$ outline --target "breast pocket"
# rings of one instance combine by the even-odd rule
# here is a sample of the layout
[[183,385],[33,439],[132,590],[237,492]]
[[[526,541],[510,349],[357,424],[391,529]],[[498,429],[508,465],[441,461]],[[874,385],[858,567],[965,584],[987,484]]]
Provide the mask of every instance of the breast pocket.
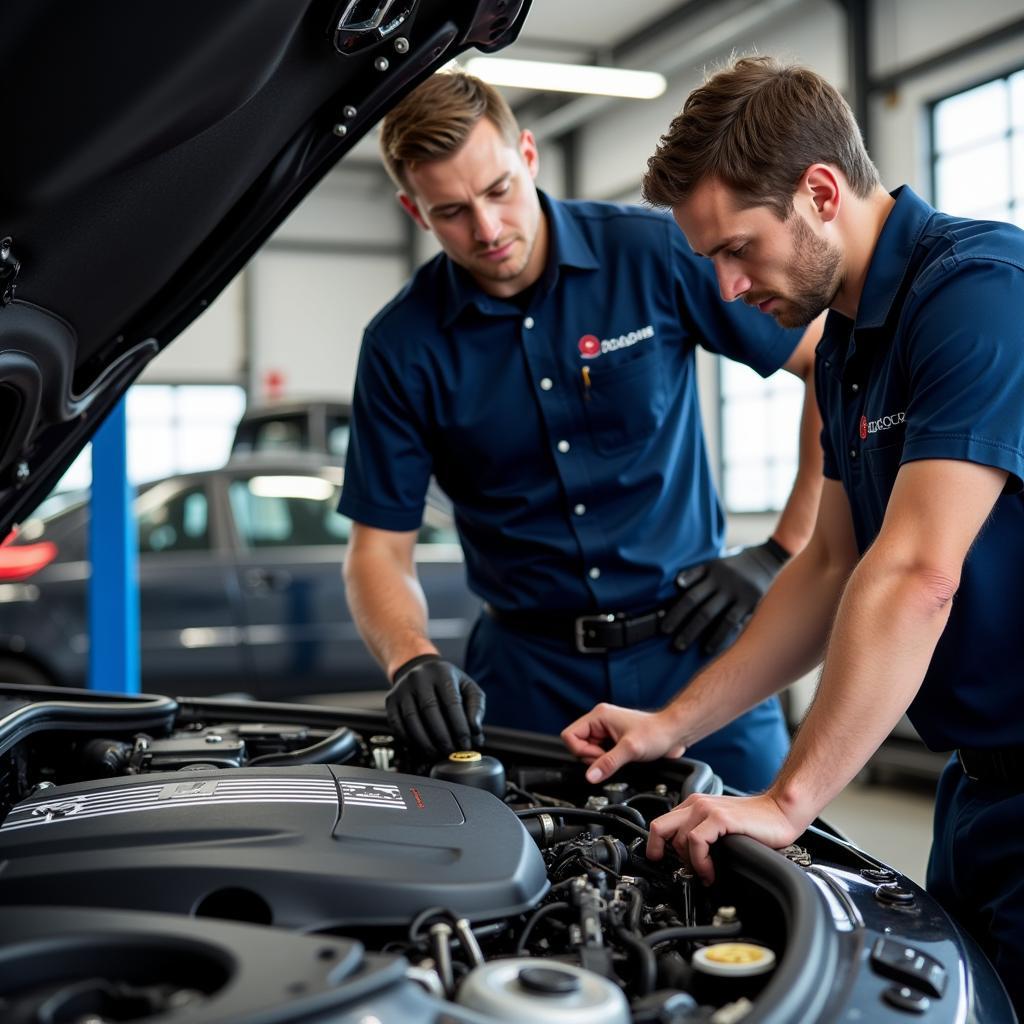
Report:
[[903,444],[901,439],[899,442],[875,448],[869,448],[864,451],[865,483],[873,499],[880,517],[883,515],[896,479],[901,463]]
[[667,385],[660,351],[653,347],[628,359],[601,359],[583,366],[584,375],[589,373],[589,386],[584,386],[584,408],[595,449],[602,454],[620,453],[640,445],[652,436],[664,422],[667,404]]

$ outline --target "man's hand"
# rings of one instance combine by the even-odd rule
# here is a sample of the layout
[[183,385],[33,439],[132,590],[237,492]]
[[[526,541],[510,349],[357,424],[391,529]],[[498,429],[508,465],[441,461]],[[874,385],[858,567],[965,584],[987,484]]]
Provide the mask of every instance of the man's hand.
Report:
[[790,845],[801,835],[810,822],[792,822],[769,792],[758,796],[738,797],[692,795],[671,811],[651,821],[647,852],[648,859],[661,860],[667,846],[671,846],[706,885],[714,881],[714,870],[709,848],[719,838],[728,834],[744,834],[778,850]]
[[[664,757],[680,757],[685,750],[666,713],[637,711],[602,703],[561,731],[561,738],[571,752],[590,766],[586,774],[587,780],[592,783],[601,782],[627,763],[634,761],[649,761]],[[604,744],[609,740],[614,745],[606,752]]]
[[673,644],[680,652],[699,639],[705,654],[716,654],[730,643],[752,614],[758,602],[789,557],[789,553],[776,542],[770,539],[760,545],[744,548],[733,554],[681,571],[675,579],[681,595],[666,613],[661,622],[661,632],[674,635]]
[[483,742],[482,724],[485,710],[485,695],[478,685],[458,667],[436,655],[422,655],[408,661],[395,672],[393,685],[386,699],[387,719],[392,730],[427,757],[435,757],[457,750],[470,748]]

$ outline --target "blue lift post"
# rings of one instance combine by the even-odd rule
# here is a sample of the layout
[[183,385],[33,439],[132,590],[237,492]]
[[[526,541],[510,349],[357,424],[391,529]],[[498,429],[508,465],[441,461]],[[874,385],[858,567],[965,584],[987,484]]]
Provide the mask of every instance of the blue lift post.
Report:
[[137,577],[137,530],[132,511],[132,489],[128,483],[126,444],[126,400],[122,397],[92,439],[92,478],[89,546],[91,569],[89,592],[89,688],[128,693],[139,693],[140,687],[139,599]]

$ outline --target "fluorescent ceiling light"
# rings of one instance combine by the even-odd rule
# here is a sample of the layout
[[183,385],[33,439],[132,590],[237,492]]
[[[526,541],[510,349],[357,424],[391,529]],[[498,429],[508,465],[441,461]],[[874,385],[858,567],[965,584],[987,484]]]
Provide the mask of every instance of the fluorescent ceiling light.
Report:
[[667,82],[664,76],[658,73],[611,67],[592,66],[484,57],[473,57],[466,62],[466,71],[492,84],[538,90],[589,94],[639,99],[651,99],[664,94]]

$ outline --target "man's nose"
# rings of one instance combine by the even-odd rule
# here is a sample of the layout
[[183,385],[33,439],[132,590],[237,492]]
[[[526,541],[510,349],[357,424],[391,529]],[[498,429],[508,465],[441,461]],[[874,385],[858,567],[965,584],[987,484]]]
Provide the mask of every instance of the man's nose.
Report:
[[489,207],[483,205],[476,207],[474,213],[474,235],[477,240],[489,245],[497,240],[500,235],[501,227],[500,219]]
[[724,302],[730,302],[738,298],[751,289],[752,283],[748,276],[725,267],[717,267],[716,272],[721,296]]

